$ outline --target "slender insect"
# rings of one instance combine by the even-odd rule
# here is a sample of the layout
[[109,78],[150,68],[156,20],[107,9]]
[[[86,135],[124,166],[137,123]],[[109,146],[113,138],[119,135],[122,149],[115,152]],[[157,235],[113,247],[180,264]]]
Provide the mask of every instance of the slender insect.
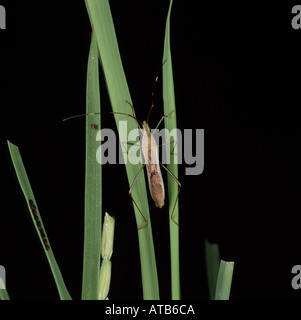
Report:
[[[129,194],[132,200],[139,211],[144,221],[142,225],[138,230],[142,229],[146,226],[147,221],[137,204],[132,195],[132,191],[138,178],[145,167],[147,172],[148,181],[150,193],[156,207],[162,208],[165,203],[165,191],[164,184],[161,172],[160,165],[165,169],[178,184],[178,192],[172,211],[171,215],[171,219],[177,226],[178,224],[174,219],[173,215],[175,208],[179,195],[181,188],[181,184],[171,171],[161,163],[159,162],[158,151],[158,147],[155,139],[154,138],[149,125],[149,120],[151,112],[154,107],[153,101],[147,118],[147,120],[143,122],[141,128],[141,122],[136,119],[137,123],[139,127],[142,132],[141,147],[142,152],[145,160],[145,164],[141,167],[131,185],[129,190]],[[174,112],[172,111],[167,115],[163,115],[157,125],[154,131],[155,132],[158,128],[164,118],[168,117]],[[134,109],[132,105],[127,101],[126,102],[131,106],[133,113],[134,118]]]
[[47,240],[45,233],[43,229],[37,213],[36,210],[36,206],[34,204],[33,200],[29,200],[29,204],[33,214],[34,218],[34,219],[36,222],[37,227],[39,231],[44,244],[45,248],[47,251],[50,250],[50,247]]
[[[178,227],[178,223],[175,221],[173,216],[174,212],[181,188],[181,184],[172,172],[165,166],[159,162],[158,147],[149,125],[149,121],[151,112],[154,107],[153,99],[148,115],[147,120],[142,122],[135,117],[133,105],[128,101],[126,101],[130,106],[132,110],[132,115],[130,114],[119,112],[108,112],[106,113],[125,115],[135,119],[142,134],[141,145],[141,149],[146,163],[140,168],[129,189],[129,195],[142,217],[144,221],[142,225],[137,229],[140,230],[146,226],[147,221],[132,195],[133,189],[142,171],[146,167],[147,174],[150,193],[156,207],[162,208],[165,203],[165,191],[164,184],[161,172],[160,165],[168,172],[178,185],[178,192],[170,218]],[[63,121],[78,117],[85,116],[95,115],[100,113],[89,113],[85,114],[80,114],[63,119]],[[164,118],[168,117],[175,111],[171,111],[168,115],[163,115],[155,128],[154,132],[157,130]],[[136,145],[133,143],[125,142],[130,145]],[[157,76],[155,80],[157,82],[158,78]],[[154,94],[152,91],[152,98]],[[174,144],[174,141],[170,142]]]

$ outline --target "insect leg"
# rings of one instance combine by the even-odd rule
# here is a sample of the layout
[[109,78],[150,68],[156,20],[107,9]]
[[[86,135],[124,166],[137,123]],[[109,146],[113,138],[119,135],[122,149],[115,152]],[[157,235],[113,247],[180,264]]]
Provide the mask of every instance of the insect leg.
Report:
[[160,164],[171,176],[177,183],[178,185],[178,193],[172,210],[171,217],[170,217],[173,222],[178,226],[180,225],[174,220],[173,215],[177,201],[178,201],[179,194],[181,189],[181,183],[179,181],[171,171],[165,166],[161,163]]
[[176,140],[175,140],[170,143],[174,143],[174,146],[171,152],[171,155],[175,156],[178,155],[174,153],[174,150],[176,146],[177,142]]
[[176,154],[175,155],[174,150],[176,146],[177,142],[177,140],[173,140],[173,141],[161,144],[158,146],[161,147],[169,144],[173,144],[174,142],[174,145],[172,150],[170,154],[174,156],[178,154]]
[[154,128],[153,136],[154,134],[163,120],[165,118],[170,116],[174,111],[173,109],[168,115],[163,115],[157,125],[155,129]]
[[133,105],[128,101],[126,99],[126,104],[127,102],[130,106],[131,107],[133,116],[135,116],[134,111]]
[[128,142],[123,142],[125,141],[121,142],[121,144],[123,147],[125,151],[123,151],[123,153],[128,154],[127,148],[126,148],[125,144],[132,145],[130,146],[135,146],[141,148],[139,147],[141,146],[136,143]]
[[144,164],[139,170],[136,176],[131,185],[129,190],[129,194],[132,200],[142,217],[144,221],[141,227],[138,228],[138,230],[140,230],[144,228],[147,222],[147,221],[141,211],[136,202],[132,196],[132,191],[135,184],[139,176],[143,170],[146,164]]

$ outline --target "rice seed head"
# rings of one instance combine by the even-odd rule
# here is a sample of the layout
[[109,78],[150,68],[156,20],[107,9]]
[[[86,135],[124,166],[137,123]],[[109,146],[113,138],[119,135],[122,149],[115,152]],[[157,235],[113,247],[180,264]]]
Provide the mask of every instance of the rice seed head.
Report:
[[115,224],[115,220],[107,213],[105,215],[103,227],[102,240],[102,258],[105,259],[110,259],[113,252],[114,229]]
[[98,300],[106,300],[109,292],[111,277],[111,261],[107,259],[104,259],[101,265],[100,273],[99,278],[98,296]]

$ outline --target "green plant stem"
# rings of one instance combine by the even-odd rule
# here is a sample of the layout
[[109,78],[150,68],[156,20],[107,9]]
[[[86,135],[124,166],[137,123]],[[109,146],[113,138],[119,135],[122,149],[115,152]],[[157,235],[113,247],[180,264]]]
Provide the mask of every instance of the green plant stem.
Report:
[[[118,112],[130,113],[132,111],[126,101],[131,102],[131,99],[122,64],[117,41],[109,4],[108,0],[85,0],[86,5],[93,31],[96,37],[99,51],[100,59],[113,111]],[[144,175],[140,175],[133,190],[132,195],[144,216],[147,221],[146,227],[138,231],[143,292],[144,299],[159,299],[159,289],[154,249],[152,235],[145,180]],[[137,128],[137,124],[135,120],[125,116],[114,114],[115,120],[118,128],[119,121],[126,121],[127,125],[127,132],[118,131],[121,143],[127,140],[127,133],[129,131]],[[133,182],[142,165],[133,165],[129,162],[125,165],[128,178],[129,184]],[[140,213],[134,205],[135,215],[138,229],[144,221]],[[126,210],[124,213],[129,214]]]
[[[169,206],[170,228],[171,265],[171,286],[172,284],[171,292],[173,301],[181,299],[180,286],[179,240],[179,207],[178,205],[179,201],[177,201],[173,214],[173,218],[178,224],[178,226],[171,218],[173,208],[177,198],[179,188],[177,183],[173,177],[168,173],[168,188]],[[169,117],[165,118],[165,128],[169,130],[169,132],[177,128],[176,113],[175,98],[171,55],[170,42],[170,19],[172,4],[173,1],[171,0],[168,12],[166,23],[163,58],[163,90],[164,112],[165,116],[172,111],[174,111]],[[170,162],[167,166],[168,170],[172,172],[176,178],[178,176],[178,167],[175,161],[175,156],[170,155]],[[177,155],[177,149],[175,145],[174,152]],[[176,137],[175,141],[177,141]]]
[[230,293],[232,281],[234,265],[234,262],[226,262],[222,260],[221,261],[218,275],[217,282],[215,296],[215,300],[229,300]]

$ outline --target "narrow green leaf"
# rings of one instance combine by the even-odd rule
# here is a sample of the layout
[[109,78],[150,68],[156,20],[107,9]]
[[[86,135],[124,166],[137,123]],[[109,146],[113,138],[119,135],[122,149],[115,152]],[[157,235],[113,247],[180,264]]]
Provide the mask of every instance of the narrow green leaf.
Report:
[[217,281],[215,297],[215,300],[229,300],[230,293],[232,281],[233,272],[234,266],[234,262],[226,262],[222,260],[221,261],[218,276]]
[[[171,273],[172,295],[172,300],[178,300],[181,298],[180,291],[180,281],[179,248],[179,199],[177,202],[177,197],[179,190],[179,186],[175,179],[168,173],[168,186],[169,208],[169,216],[173,215],[173,219],[175,222],[170,219],[170,235],[171,257]],[[172,4],[173,1],[171,0],[168,12],[166,23],[163,58],[163,90],[164,114],[167,115],[171,112],[174,111],[170,116],[165,118],[165,128],[169,130],[169,132],[177,128],[176,114],[175,97],[173,77],[172,62],[170,44],[170,19]],[[176,159],[176,156],[170,155],[170,164],[167,164],[167,168],[177,179],[178,175],[178,167]],[[166,147],[169,147],[169,153],[174,148],[174,154],[177,155],[177,147],[176,143],[178,140],[177,134],[173,144],[167,144]],[[176,202],[176,204],[173,214],[172,211]]]
[[209,291],[211,301],[215,299],[215,293],[218,274],[220,263],[220,255],[219,248],[218,244],[214,243],[209,243],[206,239],[205,241],[205,250],[206,264],[207,276]]
[[[113,111],[127,113],[131,113],[131,109],[126,101],[132,103],[121,60],[112,17],[108,0],[85,0],[86,5],[93,31],[96,37],[99,51],[100,59]],[[144,174],[141,174],[133,189],[132,195],[141,211],[147,222],[146,226],[138,231],[143,291],[144,299],[159,299],[159,291],[155,258],[147,196]],[[120,142],[127,142],[127,133],[132,130],[137,128],[137,124],[135,120],[129,117],[117,114],[114,114],[115,119],[119,133]],[[128,162],[125,165],[129,183],[131,185],[140,170],[142,164],[133,165]],[[133,203],[138,228],[143,225],[144,221],[140,213]],[[127,126],[127,130],[119,130],[119,121],[124,121]],[[127,156],[123,155],[124,159]]]
[[[18,147],[14,145],[8,141],[8,145],[10,153],[17,177],[25,198],[28,206],[29,211],[36,229],[38,235],[47,258],[50,267],[58,290],[60,298],[63,300],[71,300],[71,297],[66,287],[52,250],[50,244],[49,240],[47,236],[45,228],[43,224],[33,192],[20,154]],[[45,242],[42,237],[39,227],[36,221],[38,216],[40,224],[40,228],[42,228],[44,232],[47,243],[49,247],[49,250],[46,249]],[[30,206],[30,199],[36,207],[36,218],[34,215]]]
[[[96,139],[100,129],[100,114],[94,116],[86,117],[86,152],[85,187],[85,216],[84,239],[83,277],[82,282],[82,300],[96,300],[98,296],[98,284],[100,264],[101,247],[102,203],[101,197],[102,195],[101,170],[101,165],[96,159],[97,149],[100,148],[100,139]],[[98,51],[96,39],[93,32],[91,39],[91,43],[88,61],[87,76],[86,99],[86,113],[100,113],[99,71]]]

